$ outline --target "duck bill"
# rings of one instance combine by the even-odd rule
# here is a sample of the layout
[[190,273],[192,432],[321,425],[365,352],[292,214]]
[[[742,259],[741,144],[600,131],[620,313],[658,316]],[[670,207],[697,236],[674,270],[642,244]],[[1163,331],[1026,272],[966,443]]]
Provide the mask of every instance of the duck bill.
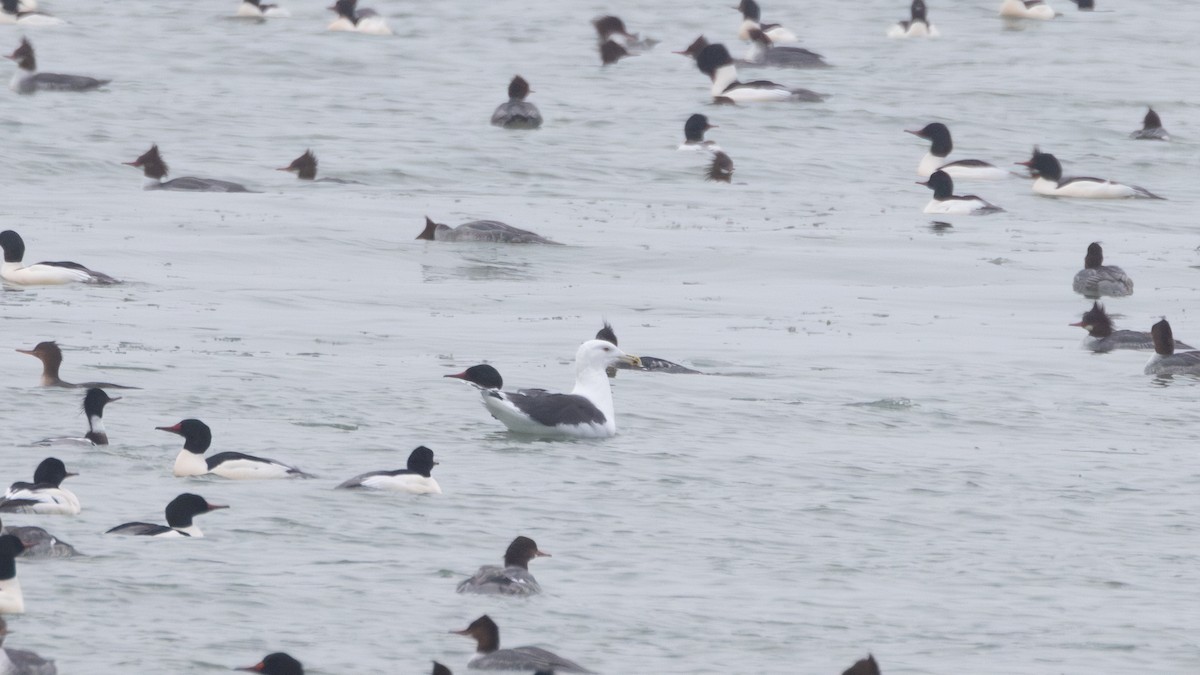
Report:
[[1085,322],[1082,321],[1068,324],[1069,326],[1074,327],[1085,327]]
[[181,423],[177,423],[176,425],[170,426],[165,426],[155,427],[156,430],[160,430],[177,434],[181,432]]
[[445,378],[453,378],[457,379],[466,380],[467,376],[466,370],[462,372],[457,374],[449,374],[442,376]]
[[253,666],[244,667],[240,668],[235,668],[234,670],[238,671],[259,672],[263,672],[265,665],[263,662],[261,662]]
[[208,511],[223,509],[230,509],[229,505],[212,504],[210,502],[207,506]]

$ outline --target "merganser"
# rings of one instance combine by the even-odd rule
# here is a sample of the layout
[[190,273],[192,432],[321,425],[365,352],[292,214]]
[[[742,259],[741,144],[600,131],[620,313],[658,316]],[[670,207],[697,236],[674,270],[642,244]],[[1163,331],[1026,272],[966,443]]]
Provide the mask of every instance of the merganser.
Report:
[[185,445],[176,458],[173,470],[174,476],[181,477],[212,475],[238,480],[296,478],[309,478],[314,477],[297,468],[272,459],[262,458],[238,452],[222,452],[205,458],[204,454],[211,446],[212,436],[209,426],[197,419],[185,419],[172,426],[156,427],[156,429],[177,434],[185,438]]
[[40,91],[67,91],[80,92],[93,90],[108,84],[112,80],[103,80],[90,77],[52,73],[41,73],[37,72],[35,53],[27,38],[22,38],[20,46],[7,58],[16,62],[19,69],[10,82],[10,88],[18,94],[30,94]]
[[928,21],[926,4],[921,0],[913,0],[910,7],[910,21],[901,21],[889,28],[886,35],[891,38],[915,38],[926,37],[935,38],[940,36],[938,30]]
[[462,593],[526,596],[541,593],[541,589],[535,578],[529,573],[528,566],[529,562],[536,557],[550,557],[549,553],[543,552],[531,538],[519,536],[509,544],[504,556],[504,566],[484,565],[471,577],[462,581],[457,587],[457,592]]
[[742,66],[767,66],[797,68],[825,68],[830,67],[821,55],[804,48],[796,47],[783,47],[775,46],[774,41],[765,33],[758,29],[752,29],[749,34],[751,45],[744,60],[738,63]]
[[602,65],[607,66],[616,63],[622,58],[633,55],[625,47],[612,40],[607,40],[599,44],[599,52],[601,57]]
[[51,341],[39,342],[32,350],[16,349],[17,352],[34,356],[42,362],[43,369],[39,384],[44,387],[76,388],[135,389],[140,388],[103,382],[88,382],[75,384],[63,381],[59,376],[59,371],[62,361],[62,351],[55,342]]
[[1169,135],[1162,125],[1160,117],[1152,108],[1148,108],[1148,111],[1144,117],[1143,124],[1143,128],[1130,134],[1131,139],[1144,140],[1153,140],[1170,141]]
[[209,503],[199,495],[184,492],[172,500],[165,509],[167,526],[142,522],[132,522],[123,524],[110,529],[104,534],[113,534],[167,538],[189,537],[196,538],[203,538],[203,533],[193,522],[194,517],[214,510],[230,508],[226,505],[217,505]]
[[1094,0],[1072,0],[1077,6],[1078,10],[1083,11],[1094,11]]
[[931,214],[962,215],[985,215],[1004,211],[1005,210],[975,195],[958,196],[953,194],[953,180],[945,171],[937,170],[925,181],[916,183],[927,187],[934,191],[934,196],[924,209],[924,213]]
[[6,622],[0,617],[0,673],[7,675],[57,675],[57,670],[54,661],[45,659],[31,651],[2,647],[4,641],[9,633]]
[[6,534],[16,536],[25,548],[19,557],[37,559],[62,558],[73,557],[82,555],[72,546],[60,540],[42,528],[31,526],[0,526],[0,534]]
[[475,242],[529,244],[559,244],[535,233],[514,227],[501,222],[490,220],[472,221],[453,228],[447,225],[433,222],[427,215],[425,229],[415,239],[420,240],[456,242]]
[[477,653],[468,664],[468,668],[488,670],[547,671],[554,672],[589,673],[593,672],[567,659],[541,648],[529,646],[506,649],[500,649],[499,631],[498,626],[486,614],[471,623],[466,629],[452,633],[471,637],[477,642]]
[[693,114],[686,120],[684,128],[685,136],[685,142],[678,147],[678,151],[697,151],[716,152],[722,150],[715,142],[703,139],[707,129],[718,128],[717,125],[710,124],[708,118],[701,114]]
[[252,191],[237,183],[221,180],[190,177],[183,177],[166,181],[162,180],[168,175],[168,168],[161,156],[157,145],[155,143],[150,149],[132,162],[122,162],[126,165],[143,169],[145,190],[193,191],[218,192],[240,192],[244,193]]
[[806,89],[794,89],[769,81],[739,82],[736,67],[731,56],[724,45],[717,43],[706,46],[695,55],[696,64],[699,70],[709,76],[712,82],[711,93],[715,101],[736,103],[755,102],[788,101],[818,102],[826,97]]
[[934,171],[942,170],[956,180],[987,180],[1007,178],[1010,172],[983,161],[974,159],[947,161],[947,157],[954,150],[949,128],[944,123],[929,123],[920,130],[905,130],[906,132],[931,142],[931,148],[918,164],[917,175],[927,179]]
[[869,654],[867,658],[859,660],[849,668],[844,671],[842,675],[881,675],[880,669],[875,659]]
[[999,16],[1011,19],[1023,19],[1050,20],[1055,18],[1058,14],[1043,0],[1004,0],[999,11]]
[[[1068,324],[1074,327],[1081,327],[1088,331],[1088,335],[1083,342],[1083,347],[1097,353],[1106,353],[1117,349],[1134,350],[1147,350],[1155,348],[1152,335],[1147,332],[1128,330],[1115,330],[1111,319],[1103,306],[1097,301],[1090,310],[1086,311],[1079,322]],[[1174,340],[1174,349],[1183,350],[1194,349],[1181,341]]]
[[732,8],[742,13],[743,19],[739,29],[738,38],[742,40],[751,40],[750,32],[757,29],[765,33],[774,44],[785,44],[799,42],[798,37],[791,31],[779,24],[761,23],[761,10],[755,0],[741,0],[740,4]]
[[243,0],[235,16],[243,18],[287,18],[291,16],[290,11],[276,4],[265,4],[260,0]]
[[[489,364],[479,364],[468,368],[461,373],[444,375],[443,377],[460,379],[482,390],[499,390],[503,388],[503,381],[499,371]],[[538,389],[533,391],[546,391]]]
[[[605,371],[607,367],[621,361],[640,367],[641,363],[638,357],[626,354],[610,342],[602,340],[588,340],[578,348],[575,358],[576,382],[571,394],[553,393],[538,389],[507,392],[480,386],[482,400],[486,409],[512,432],[542,436],[602,438],[616,435],[615,414],[610,386]],[[465,373],[448,376],[466,380]]]
[[70,491],[61,487],[62,480],[79,474],[67,472],[63,462],[56,458],[51,457],[43,460],[35,470],[33,482],[14,482],[0,501],[0,512],[48,515],[77,515],[82,511],[78,497]]
[[58,18],[44,13],[25,8],[20,0],[0,0],[0,24],[27,26],[52,26],[61,25],[66,23]]
[[591,22],[598,35],[598,42],[602,44],[611,40],[619,44],[632,53],[642,52],[651,49],[658,44],[659,40],[651,38],[641,38],[639,34],[632,34],[628,32],[623,21],[618,17],[609,15],[596,18]]
[[1091,299],[1104,296],[1123,297],[1133,294],[1133,281],[1120,267],[1103,265],[1103,251],[1099,242],[1093,242],[1088,247],[1085,259],[1085,267],[1076,274],[1073,281],[1073,291]]
[[20,285],[58,285],[70,283],[87,283],[105,285],[120,283],[119,281],[103,273],[91,270],[75,262],[63,261],[50,262],[46,261],[26,266],[22,264],[26,246],[19,234],[11,230],[0,231],[0,246],[4,253],[4,262],[0,269],[0,278],[10,283]]
[[374,471],[361,474],[338,485],[339,489],[359,488],[403,492],[414,494],[442,494],[439,483],[431,475],[432,468],[438,464],[434,459],[434,451],[424,446],[419,446],[409,454],[406,469],[389,471]]
[[90,447],[108,445],[109,441],[103,423],[103,413],[105,406],[109,403],[121,400],[121,397],[111,397],[100,388],[88,388],[83,403],[83,411],[88,419],[89,431],[82,437],[53,437],[44,439],[35,443],[36,446],[68,445]]
[[[676,374],[700,374],[700,372],[678,364],[660,358],[649,356],[639,356],[641,366],[636,368],[624,362],[619,362],[612,367],[608,373],[610,377],[615,376],[615,371],[620,369],[629,370],[638,370]],[[611,324],[605,321],[602,328],[596,334],[594,339],[607,341],[615,345],[620,346]]]
[[357,0],[339,0],[328,9],[337,13],[338,17],[328,26],[327,30],[334,31],[346,31],[374,35],[392,35],[393,33],[386,21],[379,13],[372,9],[357,9]]
[[298,179],[307,181],[335,183],[342,184],[357,184],[356,182],[342,179],[325,177],[317,179],[316,177],[318,165],[318,161],[315,155],[309,148],[304,153],[291,162],[287,167],[281,167],[276,170],[280,171],[296,173]]
[[732,159],[726,153],[719,151],[715,151],[709,164],[704,173],[705,180],[709,182],[721,182],[730,183],[734,170]]
[[1200,375],[1200,351],[1187,351],[1179,353],[1174,353],[1176,342],[1173,337],[1172,329],[1166,319],[1162,319],[1152,326],[1151,334],[1154,342],[1155,354],[1151,356],[1143,372],[1148,375]]
[[518,75],[511,80],[508,89],[509,100],[496,108],[491,118],[491,125],[510,129],[535,129],[541,126],[543,119],[535,104],[525,101],[531,90],[527,81]]
[[18,537],[10,534],[0,535],[0,615],[7,614],[24,614],[24,602],[20,583],[16,575],[16,567],[15,558],[24,551],[24,546]]
[[1031,160],[1016,164],[1029,167],[1034,178],[1033,191],[1038,194],[1046,196],[1100,199],[1135,198],[1164,199],[1141,187],[1122,184],[1105,179],[1086,177],[1063,178],[1062,166],[1052,154],[1040,152],[1035,146]]
[[267,675],[303,675],[304,671],[301,663],[286,653],[279,652],[266,655],[257,665],[235,669],[242,671],[258,672]]

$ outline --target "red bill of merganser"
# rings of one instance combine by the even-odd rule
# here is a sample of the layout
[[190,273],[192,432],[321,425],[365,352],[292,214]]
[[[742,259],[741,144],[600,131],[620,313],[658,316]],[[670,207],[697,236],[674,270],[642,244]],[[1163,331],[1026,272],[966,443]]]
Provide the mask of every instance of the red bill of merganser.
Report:
[[48,515],[78,515],[81,511],[81,505],[76,495],[61,486],[62,480],[79,474],[67,472],[63,462],[56,458],[51,457],[43,460],[35,470],[33,482],[14,482],[0,501],[0,512]]
[[295,173],[299,180],[343,184],[357,184],[357,182],[335,178],[316,178],[318,165],[318,161],[315,155],[309,148],[304,153],[291,162],[287,167],[281,167],[276,170],[281,171]]
[[1114,297],[1123,297],[1133,294],[1133,281],[1120,267],[1103,265],[1103,251],[1099,242],[1093,242],[1088,247],[1085,259],[1085,267],[1076,274],[1073,281],[1073,291],[1091,299],[1107,296]]
[[279,652],[266,655],[257,665],[239,668],[234,670],[262,673],[264,675],[303,675],[304,671],[300,662],[286,653]]
[[744,66],[768,66],[794,68],[826,68],[830,65],[824,61],[824,57],[807,49],[796,47],[783,47],[775,46],[774,41],[765,33],[758,29],[752,29],[749,34],[751,45],[744,60],[737,63]]
[[172,426],[156,427],[156,429],[180,435],[185,439],[184,447],[177,456],[172,473],[178,477],[187,477],[211,475],[237,480],[299,478],[314,477],[297,468],[278,461],[237,452],[222,452],[205,458],[204,454],[211,446],[212,436],[209,426],[197,419],[185,419]]
[[695,55],[696,65],[701,72],[709,76],[712,82],[711,93],[715,101],[728,103],[771,102],[775,101],[816,102],[824,100],[825,96],[806,89],[791,88],[769,81],[740,82],[733,60],[725,46],[719,43],[706,46]]
[[708,118],[701,114],[693,114],[686,120],[684,128],[685,136],[685,142],[678,147],[678,151],[694,151],[717,152],[722,150],[715,142],[703,139],[707,129],[718,128],[717,125],[710,124]]
[[457,593],[526,596],[541,593],[541,589],[535,578],[529,573],[528,566],[529,562],[536,557],[550,557],[549,553],[543,552],[531,538],[519,536],[509,544],[504,556],[504,566],[484,565],[471,577],[461,582],[457,587]]
[[1033,191],[1043,196],[1102,199],[1137,198],[1164,199],[1141,187],[1123,184],[1104,179],[1088,177],[1063,178],[1062,166],[1053,154],[1040,152],[1036,146],[1030,160],[1016,164],[1029,167],[1034,178]]
[[1021,19],[1050,20],[1059,15],[1043,0],[1003,0],[999,12],[999,16],[1010,19]]
[[543,121],[540,112],[534,104],[524,100],[532,91],[529,84],[525,79],[518,75],[511,80],[508,89],[509,100],[496,108],[491,118],[491,125],[510,129],[535,129],[540,127]]
[[[1112,320],[1100,302],[1094,302],[1093,307],[1084,313],[1080,321],[1068,325],[1083,328],[1089,332],[1083,343],[1083,347],[1097,353],[1105,353],[1115,350],[1149,350],[1154,348],[1153,336],[1147,332],[1128,330],[1115,330]],[[1174,340],[1174,350],[1192,350],[1193,348],[1180,341]]]
[[924,213],[931,214],[960,215],[987,215],[1005,210],[975,195],[958,196],[953,194],[953,180],[945,171],[937,170],[927,180],[916,184],[925,186],[934,191],[934,195],[924,208]]
[[1163,127],[1160,117],[1152,108],[1149,107],[1143,121],[1143,128],[1130,134],[1130,138],[1138,140],[1153,140],[1170,141],[1169,135]]
[[473,221],[454,227],[434,222],[427,215],[425,229],[415,238],[419,240],[457,242],[473,242],[559,245],[558,242],[549,240],[535,233],[514,227],[498,221],[487,220]]
[[451,633],[472,637],[477,643],[477,652],[468,664],[468,668],[488,670],[538,671],[581,673],[589,673],[593,672],[567,659],[541,648],[529,646],[501,650],[498,626],[486,614],[471,623],[466,629]]
[[0,534],[6,534],[16,536],[25,547],[19,557],[37,559],[66,558],[83,555],[72,546],[52,535],[42,528],[31,526],[0,526]]
[[844,671],[842,675],[881,675],[880,669],[875,659],[869,654],[867,658],[860,660]]
[[61,445],[91,447],[108,445],[109,441],[103,423],[103,414],[105,406],[109,403],[121,400],[121,397],[111,397],[100,388],[89,388],[86,393],[83,403],[83,411],[88,420],[89,430],[83,437],[53,437],[44,439],[35,443],[36,446],[56,446]]
[[263,3],[262,0],[243,0],[234,16],[244,18],[287,18],[291,16],[290,11],[276,4],[271,4]]
[[19,94],[30,94],[40,91],[64,91],[81,92],[95,90],[107,84],[112,80],[103,80],[90,77],[52,73],[38,73],[34,51],[27,38],[22,38],[20,46],[11,54],[5,57],[17,63],[18,70],[10,82],[10,88]]
[[0,617],[0,672],[9,675],[57,675],[57,669],[54,661],[42,658],[37,653],[26,650],[3,647],[4,642],[9,633],[6,622]]
[[732,159],[725,153],[721,151],[715,151],[709,164],[704,173],[704,177],[707,182],[720,182],[731,183],[732,176],[734,172],[734,167]]
[[798,37],[791,31],[779,24],[761,23],[761,10],[755,0],[741,0],[740,4],[732,8],[742,13],[743,20],[739,28],[738,38],[742,40],[751,40],[750,32],[754,30],[759,30],[766,34],[774,44],[785,44],[799,42]]
[[357,0],[339,0],[328,9],[337,13],[337,18],[328,26],[327,30],[334,31],[355,32],[372,35],[392,35],[393,33],[386,21],[379,13],[372,9],[357,9]]
[[660,42],[652,38],[643,38],[638,34],[629,33],[620,17],[610,15],[595,18],[592,22],[598,36],[598,43],[603,44],[608,41],[612,41],[620,45],[631,53],[639,53],[651,49]]
[[928,21],[926,4],[921,0],[913,0],[910,6],[910,20],[899,22],[888,29],[887,36],[891,38],[919,38],[926,37],[935,38],[940,36],[939,31]]
[[[649,356],[639,356],[640,367],[635,367],[620,361],[608,369],[608,375],[613,378],[616,370],[638,370],[676,374],[700,374],[700,372],[678,364],[660,358]],[[619,347],[618,339],[612,326],[606,321],[596,335],[594,339],[607,341]]]
[[142,169],[144,177],[143,189],[150,190],[221,192],[252,192],[240,184],[223,180],[185,177],[164,181],[169,170],[161,156],[157,145],[155,144],[148,150],[132,162],[122,162],[126,165]]
[[230,508],[228,506],[208,503],[203,497],[190,493],[183,493],[172,500],[165,509],[167,526],[142,522],[132,522],[119,525],[105,532],[105,534],[113,534],[167,538],[189,537],[194,538],[203,538],[203,533],[193,522],[194,517],[214,510]]
[[68,261],[45,261],[26,266],[22,263],[26,248],[23,240],[17,232],[10,230],[0,231],[0,246],[4,254],[4,262],[0,269],[0,278],[9,283],[26,286],[39,285],[58,285],[72,283],[86,283],[104,285],[116,284],[120,282],[106,274],[91,270],[77,263]]
[[[611,390],[606,372],[607,367],[621,361],[640,367],[641,363],[638,357],[626,354],[610,342],[602,340],[588,340],[578,348],[575,358],[576,384],[570,394],[554,393],[539,389],[533,389],[508,392],[475,384],[481,389],[481,398],[486,409],[512,432],[537,436],[602,438],[616,435],[616,422]],[[446,376],[470,381],[467,370],[460,374]]]
[[1176,342],[1173,337],[1172,329],[1165,318],[1152,325],[1151,334],[1154,342],[1155,354],[1151,356],[1143,372],[1148,375],[1200,375],[1200,351],[1188,351],[1175,353]]
[[948,156],[954,150],[950,131],[946,125],[937,122],[928,124],[920,130],[905,130],[906,132],[931,142],[931,148],[918,164],[917,175],[927,179],[934,171],[942,170],[958,181],[1003,179],[1009,176],[1010,172],[983,161],[974,159],[947,161]]
[[62,351],[55,342],[51,341],[39,342],[32,350],[16,349],[17,352],[34,356],[42,362],[43,369],[39,384],[44,387],[77,388],[140,389],[135,387],[120,385],[104,382],[88,382],[75,384],[63,381],[59,376],[59,371],[62,361]]
[[403,492],[413,494],[442,494],[439,483],[431,475],[432,468],[439,464],[434,459],[434,451],[424,446],[419,446],[411,452],[408,458],[406,469],[387,471],[373,471],[356,476],[338,485],[337,489],[347,489],[360,488],[372,490]]
[[21,586],[16,574],[16,567],[15,558],[24,551],[24,546],[18,537],[10,534],[0,535],[0,615],[9,614],[22,614],[25,610]]
[[58,18],[32,9],[26,8],[20,0],[0,0],[0,25],[37,26],[56,26],[66,23]]

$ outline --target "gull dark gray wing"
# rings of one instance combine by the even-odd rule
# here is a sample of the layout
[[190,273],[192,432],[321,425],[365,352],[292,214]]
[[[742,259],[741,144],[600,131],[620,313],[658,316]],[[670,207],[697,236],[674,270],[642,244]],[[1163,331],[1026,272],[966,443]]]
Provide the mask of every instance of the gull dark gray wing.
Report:
[[532,393],[536,390],[522,390],[522,392],[493,392],[488,394],[497,398],[505,398],[519,410],[540,424],[551,427],[561,425],[595,424],[604,425],[607,420],[603,412],[588,399],[579,395],[541,392]]

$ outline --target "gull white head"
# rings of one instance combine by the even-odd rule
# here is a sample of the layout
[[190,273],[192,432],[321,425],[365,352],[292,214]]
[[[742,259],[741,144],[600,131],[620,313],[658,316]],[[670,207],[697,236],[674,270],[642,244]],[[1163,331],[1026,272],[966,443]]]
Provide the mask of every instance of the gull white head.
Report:
[[637,367],[641,366],[640,358],[625,353],[614,344],[605,340],[594,339],[584,342],[578,349],[575,357],[576,373],[578,377],[589,371],[597,371],[603,374],[607,368],[621,362]]

